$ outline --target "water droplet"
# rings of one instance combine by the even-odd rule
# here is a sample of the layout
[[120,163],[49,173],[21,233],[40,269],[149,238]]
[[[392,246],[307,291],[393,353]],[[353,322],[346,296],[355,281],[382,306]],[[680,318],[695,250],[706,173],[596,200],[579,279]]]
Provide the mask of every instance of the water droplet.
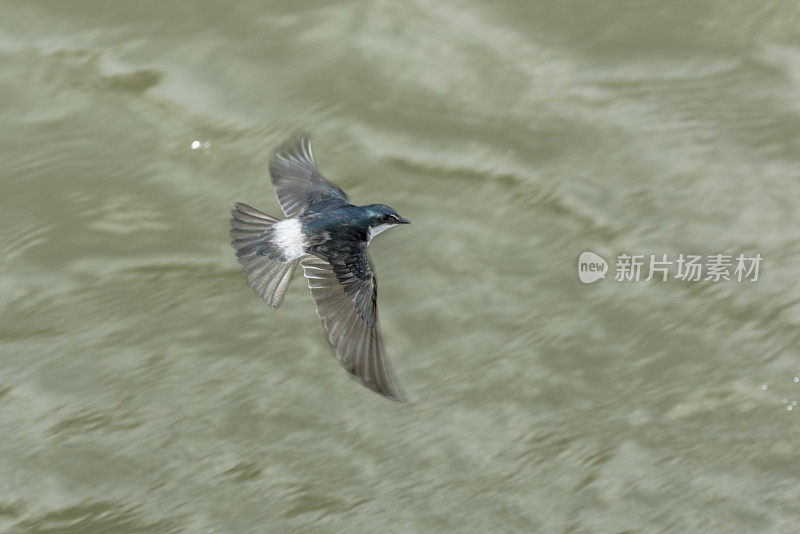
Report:
[[793,410],[793,406],[792,405],[788,405],[787,408],[788,411],[792,411]]
[[800,378],[799,376],[795,376],[793,379],[794,382],[796,383],[800,382]]
[[762,391],[766,391],[768,389],[768,385],[766,384],[765,384],[761,385],[761,387]]
[[200,148],[201,144],[200,141],[196,140],[193,140],[191,144],[191,149],[195,150],[199,148]]
[[792,406],[797,406],[797,401],[795,400],[796,401],[792,401]]

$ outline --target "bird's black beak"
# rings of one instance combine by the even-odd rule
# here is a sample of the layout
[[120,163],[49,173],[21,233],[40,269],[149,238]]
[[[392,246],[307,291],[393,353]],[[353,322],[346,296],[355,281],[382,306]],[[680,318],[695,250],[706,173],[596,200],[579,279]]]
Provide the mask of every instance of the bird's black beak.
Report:
[[411,224],[411,221],[408,220],[402,217],[399,217],[399,223],[404,224]]

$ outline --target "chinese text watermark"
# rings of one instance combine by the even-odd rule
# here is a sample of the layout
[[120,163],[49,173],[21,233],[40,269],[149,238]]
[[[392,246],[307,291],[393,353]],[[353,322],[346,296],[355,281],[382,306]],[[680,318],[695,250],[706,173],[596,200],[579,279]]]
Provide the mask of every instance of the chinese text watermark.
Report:
[[[718,282],[722,281],[755,282],[759,277],[759,271],[763,258],[759,253],[748,255],[741,253],[737,255],[719,253],[707,255],[680,254],[673,258],[668,254],[630,254],[624,253],[618,255],[614,267],[614,280],[620,282],[647,282],[654,281],[665,282],[671,279],[687,282]],[[609,269],[608,263],[599,255],[588,251],[581,254],[578,261],[578,274],[581,281],[588,284],[604,278]]]

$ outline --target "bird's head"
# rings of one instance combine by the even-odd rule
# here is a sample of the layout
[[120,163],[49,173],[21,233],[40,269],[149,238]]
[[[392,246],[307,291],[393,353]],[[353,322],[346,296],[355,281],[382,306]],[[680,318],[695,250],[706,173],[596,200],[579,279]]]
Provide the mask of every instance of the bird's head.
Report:
[[401,224],[410,224],[410,221],[402,217],[392,208],[386,205],[380,204],[373,204],[367,207],[369,211],[369,240],[384,231],[394,226]]

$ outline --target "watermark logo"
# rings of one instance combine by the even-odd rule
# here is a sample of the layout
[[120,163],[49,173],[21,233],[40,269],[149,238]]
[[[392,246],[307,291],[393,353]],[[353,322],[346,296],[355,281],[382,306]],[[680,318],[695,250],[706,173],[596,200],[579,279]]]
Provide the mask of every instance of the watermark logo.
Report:
[[592,283],[604,278],[608,270],[608,263],[600,256],[592,252],[586,251],[581,254],[578,260],[578,274],[580,281],[586,284]]
[[[705,256],[701,255],[681,254],[672,259],[668,254],[632,254],[622,253],[616,257],[614,280],[618,282],[649,282],[653,280],[665,282],[671,279],[689,282],[712,282],[729,281],[742,282],[746,281],[755,282],[759,277],[759,271],[763,258],[759,253],[750,256],[743,254],[734,255],[719,253]],[[589,284],[603,278],[608,270],[608,265],[603,258],[592,252],[587,251],[580,255],[578,263],[578,274],[581,282]]]

